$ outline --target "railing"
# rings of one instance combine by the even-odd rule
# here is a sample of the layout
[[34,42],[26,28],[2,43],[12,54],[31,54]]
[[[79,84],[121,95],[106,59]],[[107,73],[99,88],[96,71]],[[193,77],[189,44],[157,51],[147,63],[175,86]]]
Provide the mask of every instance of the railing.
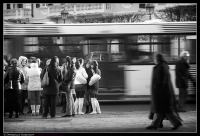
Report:
[[27,18],[31,18],[31,10],[29,9],[24,8],[21,8],[17,9],[11,9],[3,10],[4,19],[20,19]]
[[49,8],[49,12],[48,17],[59,16],[60,16],[61,11],[64,9],[68,11],[70,15],[76,15],[83,14],[81,15],[87,14],[104,13],[110,13],[111,11],[111,4],[94,3],[83,4],[79,3],[81,4],[76,3],[78,4],[68,4],[62,5],[50,6]]

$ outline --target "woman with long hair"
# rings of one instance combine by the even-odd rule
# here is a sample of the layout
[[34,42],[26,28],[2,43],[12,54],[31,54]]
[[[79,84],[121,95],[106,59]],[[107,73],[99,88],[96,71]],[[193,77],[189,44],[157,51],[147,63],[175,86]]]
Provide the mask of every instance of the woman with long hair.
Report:
[[[87,114],[91,113],[93,109],[92,110],[91,97],[89,90],[88,91],[89,86],[88,82],[89,84],[89,80],[87,78],[87,88],[85,92],[85,98],[84,96],[85,101],[84,99],[84,104],[86,108],[85,114]],[[89,60],[85,60],[85,62],[84,66],[87,74],[89,75],[89,72],[91,68],[91,61]]]
[[44,97],[44,112],[42,118],[46,119],[48,114],[49,105],[49,103],[51,107],[50,110],[50,114],[51,118],[55,118],[56,112],[56,107],[57,97],[59,93],[59,84],[62,80],[61,74],[61,70],[58,68],[59,64],[59,60],[57,56],[54,56],[51,60],[49,65],[47,64],[46,68],[42,70],[42,72],[40,76],[41,80],[42,80],[46,71],[48,72],[49,81],[49,85],[43,88],[42,93]]
[[75,114],[75,107],[74,103],[73,96],[72,94],[75,87],[74,86],[74,82],[76,75],[75,60],[75,59],[70,60],[72,59],[68,56],[66,58],[67,68],[67,72],[66,70],[63,78],[63,84],[64,82],[67,86],[68,87],[64,90],[62,91],[66,92],[66,98],[67,102],[66,111],[65,115],[61,116],[62,117],[69,117],[73,116],[74,118]]
[[97,96],[99,87],[99,81],[95,82],[94,84],[90,86],[89,83],[89,82],[91,78],[94,74],[97,74],[101,76],[101,72],[98,68],[98,64],[96,60],[95,60],[91,62],[91,65],[89,71],[88,77],[88,81],[87,84],[88,82],[88,87],[87,91],[90,93],[91,99],[92,109],[93,109],[92,113],[89,114],[100,114],[101,112],[99,104],[97,100]]
[[84,95],[87,88],[87,80],[88,76],[86,72],[84,66],[83,68],[84,60],[81,58],[77,60],[76,65],[77,70],[76,71],[76,76],[74,84],[75,84],[75,89],[77,98],[76,100],[76,104],[77,102],[75,109],[77,109],[77,114],[82,114],[80,115],[85,114],[82,111],[84,100]]

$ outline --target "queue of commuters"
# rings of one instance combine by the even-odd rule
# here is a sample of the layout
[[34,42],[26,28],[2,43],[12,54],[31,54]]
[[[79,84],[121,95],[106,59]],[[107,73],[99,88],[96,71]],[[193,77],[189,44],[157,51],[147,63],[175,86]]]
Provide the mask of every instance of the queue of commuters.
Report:
[[[52,119],[56,116],[56,106],[58,95],[62,94],[64,98],[64,104],[62,113],[66,113],[62,117],[73,117],[77,114],[81,115],[86,114],[100,114],[101,112],[97,98],[99,86],[99,80],[96,80],[92,85],[90,82],[95,74],[101,76],[101,72],[98,66],[98,61],[84,60],[81,58],[77,59],[74,57],[66,56],[61,67],[59,65],[59,58],[56,56],[50,59],[45,59],[44,63],[38,58],[32,57],[28,59],[24,56],[20,56],[18,61],[16,58],[11,59],[11,55],[7,55],[9,56],[4,58],[4,88],[5,104],[4,113],[9,111],[9,118],[12,118],[13,112],[15,110],[15,117],[18,118],[19,114],[23,115],[24,104],[26,99],[28,98],[28,106],[32,116],[36,116],[42,113],[42,118],[46,119],[49,112]],[[163,120],[165,119],[169,120],[173,127],[172,130],[177,129],[184,124],[178,113],[179,112],[186,112],[185,108],[186,96],[187,96],[188,80],[190,79],[195,87],[196,83],[189,73],[189,52],[183,51],[180,55],[180,59],[177,63],[175,68],[176,82],[176,87],[179,88],[179,94],[178,105],[176,102],[174,91],[171,80],[171,76],[169,71],[169,67],[164,57],[161,53],[157,53],[154,57],[155,66],[153,69],[151,84],[151,108],[149,117],[152,121],[150,126],[145,128],[151,130],[159,128],[163,128]],[[42,88],[41,83],[47,71],[49,84]],[[83,111],[83,106],[87,107],[84,113]]]

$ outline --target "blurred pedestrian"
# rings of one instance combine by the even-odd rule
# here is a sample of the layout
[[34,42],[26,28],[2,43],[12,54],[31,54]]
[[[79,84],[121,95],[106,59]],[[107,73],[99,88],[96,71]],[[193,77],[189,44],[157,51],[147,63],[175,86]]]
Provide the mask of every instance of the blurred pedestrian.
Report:
[[41,79],[43,79],[45,72],[48,71],[49,83],[50,84],[43,88],[42,93],[44,97],[44,112],[42,118],[47,118],[49,106],[49,104],[51,105],[50,112],[51,119],[52,118],[54,118],[56,114],[56,107],[57,97],[59,93],[59,84],[62,80],[61,73],[60,69],[58,68],[59,64],[59,60],[57,56],[54,56],[51,60],[49,66],[47,62],[47,66],[46,68],[42,70],[42,72],[40,76]]
[[62,117],[68,117],[75,116],[75,107],[73,98],[72,93],[72,92],[75,88],[74,86],[74,82],[76,75],[76,69],[75,67],[76,59],[72,59],[71,61],[71,59],[68,55],[66,58],[67,71],[64,72],[66,72],[63,79],[64,79],[63,82],[67,86],[65,90],[64,90],[66,93],[66,98],[67,102],[66,111],[65,115],[61,116]]
[[19,59],[19,68],[22,72],[25,79],[25,81],[26,82],[22,83],[21,88],[20,99],[21,97],[21,104],[20,102],[21,106],[21,109],[20,114],[23,115],[24,115],[24,112],[25,100],[28,99],[28,90],[27,92],[28,84],[28,75],[27,73],[29,69],[27,65],[28,65],[28,61],[27,57],[23,56],[20,56]]
[[159,53],[156,53],[154,57],[154,61],[156,65],[153,69],[151,85],[151,112],[155,113],[154,114],[153,120],[150,126],[146,127],[146,129],[153,130],[158,128],[162,120],[164,115],[168,118],[170,122],[173,126],[172,130],[178,129],[179,127],[183,125],[182,120],[179,115],[177,111],[176,105],[176,101],[174,92],[169,71],[169,67],[166,62],[163,55]]
[[13,112],[14,110],[15,112],[15,118],[17,118],[19,117],[19,113],[21,109],[20,108],[20,98],[21,84],[24,83],[24,78],[23,74],[19,68],[17,67],[17,63],[18,63],[17,59],[13,58],[10,62],[11,63],[11,67],[8,70],[5,75],[5,79],[4,80],[6,84],[9,84],[9,86],[7,90],[6,91],[6,96],[7,106],[9,114],[9,118],[12,118]]
[[79,103],[75,106],[78,106],[74,108],[77,109],[77,114],[81,114],[79,115],[85,114],[82,111],[84,100],[84,95],[87,88],[87,80],[88,76],[86,72],[84,66],[83,68],[84,60],[81,58],[79,58],[76,62],[76,75],[75,82],[74,80],[76,94],[77,98],[75,102]]
[[175,78],[176,82],[176,87],[179,88],[179,92],[178,107],[178,111],[181,112],[186,112],[185,107],[186,100],[187,96],[188,80],[190,79],[192,82],[194,86],[196,86],[196,82],[195,81],[191,76],[189,72],[189,67],[190,69],[189,62],[189,56],[190,56],[188,51],[182,51],[180,55],[180,59],[177,63],[175,68],[176,80]]
[[31,64],[30,62],[30,67],[31,67],[28,71],[28,97],[30,100],[30,102],[32,113],[31,115],[34,116],[39,115],[40,103],[40,95],[42,90],[41,86],[41,82],[40,78],[41,70],[38,66],[38,63],[36,59],[34,60],[32,60]]

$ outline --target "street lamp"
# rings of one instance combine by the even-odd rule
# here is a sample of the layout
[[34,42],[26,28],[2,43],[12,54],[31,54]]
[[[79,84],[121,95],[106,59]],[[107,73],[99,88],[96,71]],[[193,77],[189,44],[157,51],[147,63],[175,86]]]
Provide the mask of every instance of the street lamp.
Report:
[[[145,6],[147,14],[150,15],[149,18],[149,20],[151,20],[151,16],[154,12],[154,6],[155,8],[154,4],[150,3],[151,4],[146,4],[146,6]],[[152,37],[150,34],[149,38],[150,36],[150,52],[152,52],[152,47],[151,40],[152,42]]]
[[147,14],[150,15],[149,18],[151,21],[151,16],[154,12],[154,6],[155,8],[154,4],[150,3],[152,4],[146,4],[146,6],[145,6]]
[[65,9],[61,11],[61,17],[64,21],[64,25],[65,24],[65,20],[66,20],[69,14],[67,10],[65,10]]

